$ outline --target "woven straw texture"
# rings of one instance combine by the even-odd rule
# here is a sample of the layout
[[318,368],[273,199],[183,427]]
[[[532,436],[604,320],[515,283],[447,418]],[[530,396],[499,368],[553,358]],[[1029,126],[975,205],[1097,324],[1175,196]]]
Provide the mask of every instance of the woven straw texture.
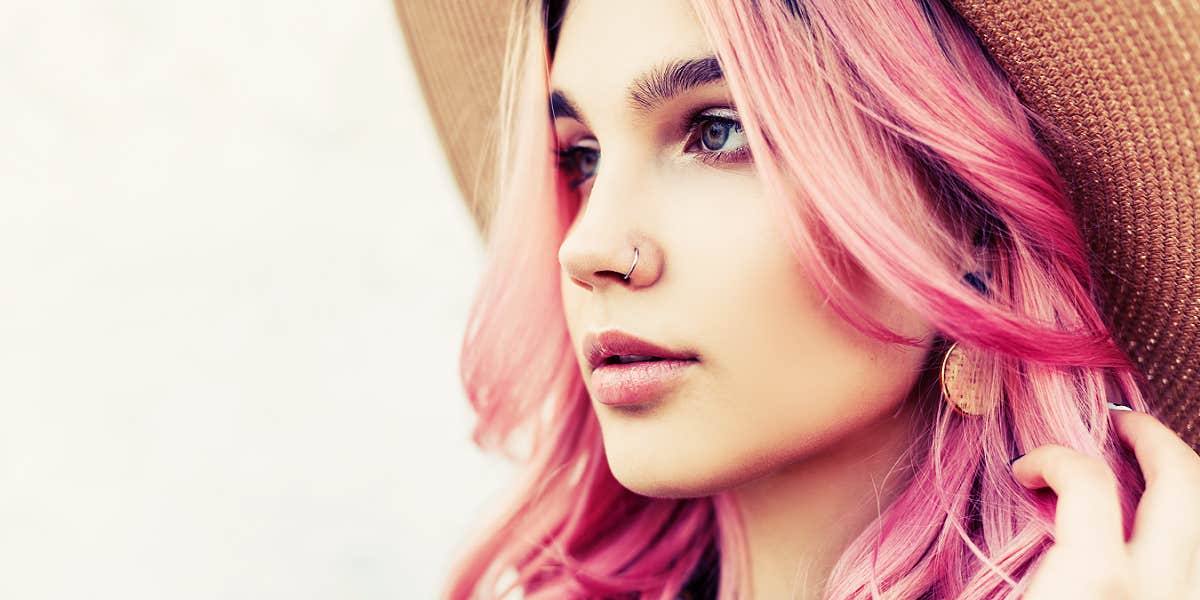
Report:
[[477,1],[417,0],[395,0],[394,3],[417,75],[421,82],[426,101],[459,188],[480,232],[486,237],[489,225],[491,196],[486,191],[494,180],[493,159],[495,148],[490,146],[498,124],[504,44],[512,2],[496,0]]
[[1004,70],[1025,104],[1048,118],[1067,135],[1067,140],[1043,139],[1060,171],[1072,186],[1072,195],[1104,295],[1101,301],[1119,342],[1147,377],[1143,390],[1185,440],[1200,450],[1200,248],[1200,157],[1200,1],[1134,0],[951,0]]
[[[1049,136],[1042,140],[1069,184],[1103,294],[1101,304],[1120,344],[1146,377],[1143,388],[1169,424],[1194,448],[1200,451],[1200,252],[1197,235],[1200,202],[1200,0],[947,0],[970,24],[1027,105],[1056,124],[1066,137]],[[494,149],[489,144],[495,132],[505,31],[511,2],[394,0],[425,97],[460,189],[482,235],[488,236]]]

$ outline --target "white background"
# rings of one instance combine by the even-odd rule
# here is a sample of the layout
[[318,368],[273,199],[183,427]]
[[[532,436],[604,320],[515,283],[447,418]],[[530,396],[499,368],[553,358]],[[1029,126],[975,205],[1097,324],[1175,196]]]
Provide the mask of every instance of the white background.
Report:
[[452,552],[512,474],[510,465],[480,454],[468,441],[472,417],[458,379],[457,354],[470,297],[482,264],[482,248],[438,146],[389,1],[321,2],[310,0],[69,0],[61,3],[5,1],[0,9],[0,599],[434,598]]

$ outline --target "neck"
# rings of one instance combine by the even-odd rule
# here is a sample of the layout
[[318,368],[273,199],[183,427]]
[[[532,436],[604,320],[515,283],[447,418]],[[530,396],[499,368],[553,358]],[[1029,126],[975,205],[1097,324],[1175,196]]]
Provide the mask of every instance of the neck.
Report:
[[749,555],[752,599],[821,599],[826,580],[843,551],[907,485],[910,472],[903,454],[913,440],[916,431],[914,412],[907,401],[900,410],[833,442],[819,451],[731,491],[743,519]]

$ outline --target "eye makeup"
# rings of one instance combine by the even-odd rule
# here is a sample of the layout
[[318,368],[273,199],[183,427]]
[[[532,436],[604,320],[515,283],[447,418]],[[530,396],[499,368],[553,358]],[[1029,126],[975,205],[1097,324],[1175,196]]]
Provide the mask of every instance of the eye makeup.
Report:
[[[744,140],[744,133],[736,112],[732,109],[710,107],[691,112],[681,123],[678,136],[685,139],[682,152],[709,165],[734,164],[748,162],[751,157],[748,142]],[[572,176],[567,185],[574,190],[594,176],[599,163],[600,149],[593,138],[585,138],[583,142],[571,145],[564,149],[555,149],[554,153],[557,159],[557,167],[564,175]],[[730,150],[720,149],[731,140],[736,140],[740,135],[742,144]]]

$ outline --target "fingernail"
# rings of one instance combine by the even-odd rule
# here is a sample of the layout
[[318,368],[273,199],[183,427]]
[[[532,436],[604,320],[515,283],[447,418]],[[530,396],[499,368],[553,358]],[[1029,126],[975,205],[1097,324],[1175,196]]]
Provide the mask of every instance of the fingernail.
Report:
[[1010,459],[1010,467],[1019,459],[1025,455],[1024,453],[1021,453]]
[[1133,411],[1132,407],[1116,404],[1108,401],[1108,408],[1112,410]]

